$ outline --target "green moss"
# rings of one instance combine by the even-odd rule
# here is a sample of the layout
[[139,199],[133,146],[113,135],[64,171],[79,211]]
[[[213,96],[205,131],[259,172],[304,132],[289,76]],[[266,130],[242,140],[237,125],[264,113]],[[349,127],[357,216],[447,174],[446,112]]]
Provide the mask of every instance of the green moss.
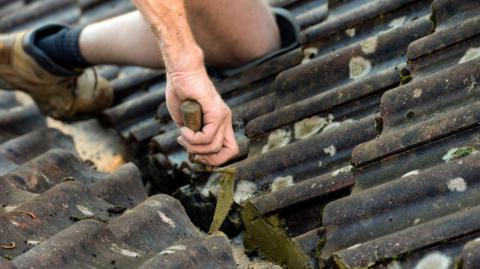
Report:
[[463,267],[463,259],[459,259],[459,261],[458,259],[455,265],[455,269],[462,269]]
[[244,244],[246,249],[250,251],[258,251],[260,255],[264,256],[273,262],[292,269],[297,269],[312,268],[309,263],[309,259],[306,254],[302,251],[298,244],[289,238],[282,225],[280,218],[275,214],[267,217],[261,216],[252,203],[247,202],[241,215],[245,225],[245,231]]
[[411,74],[411,73],[408,69],[404,68],[403,67],[400,71],[400,74],[401,78],[408,76],[412,75]]
[[410,119],[414,117],[415,116],[415,112],[413,110],[409,110],[406,114],[406,118]]
[[400,85],[404,85],[410,82],[411,80],[412,82],[412,78],[409,74],[408,76],[402,77],[400,83]]
[[432,13],[432,14],[429,18],[429,19],[432,23],[433,24],[433,28],[434,30],[437,26],[437,20],[435,14],[436,13]]
[[406,84],[412,80],[411,71],[406,68],[402,68],[400,71],[400,85],[402,85]]
[[447,162],[461,158],[469,155],[476,151],[474,148],[470,147],[461,147],[459,148],[453,148],[448,151],[442,158],[443,161]]
[[213,171],[218,172],[224,174],[220,180],[221,192],[218,198],[214,215],[212,223],[210,227],[209,233],[213,233],[219,230],[227,215],[230,210],[233,203],[235,175],[235,171],[234,168],[228,168],[224,169]]
[[473,148],[469,147],[464,147],[462,148],[458,148],[452,155],[452,159],[457,159],[470,155],[474,150]]
[[315,253],[317,260],[321,261],[321,254],[324,247],[326,243],[326,239],[324,234],[319,240],[316,248],[316,253]]
[[3,255],[3,257],[7,260],[11,260],[9,261],[13,260],[13,257],[9,255]]
[[343,262],[341,258],[336,255],[333,255],[332,259],[334,263],[338,268],[339,269],[352,269],[348,267]]

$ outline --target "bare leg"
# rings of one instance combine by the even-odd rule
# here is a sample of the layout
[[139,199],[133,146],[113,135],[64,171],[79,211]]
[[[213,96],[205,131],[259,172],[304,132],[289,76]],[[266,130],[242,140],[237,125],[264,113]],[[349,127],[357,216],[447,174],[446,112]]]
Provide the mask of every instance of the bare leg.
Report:
[[[190,26],[197,42],[204,52],[206,62],[211,65],[219,67],[232,67],[253,59],[278,48],[280,43],[278,30],[273,17],[265,1],[259,0],[240,1],[222,0],[186,0],[187,15]],[[163,62],[160,50],[149,25],[144,21],[140,13],[137,11],[87,26],[82,32],[80,39],[80,45],[82,53],[86,60],[93,64],[116,64],[135,65],[153,68],[163,68]]]

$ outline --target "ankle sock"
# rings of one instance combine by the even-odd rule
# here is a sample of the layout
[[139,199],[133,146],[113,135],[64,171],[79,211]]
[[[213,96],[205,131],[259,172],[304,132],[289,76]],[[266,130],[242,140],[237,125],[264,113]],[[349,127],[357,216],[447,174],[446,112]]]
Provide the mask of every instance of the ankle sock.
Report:
[[36,46],[42,50],[54,63],[68,70],[73,70],[81,68],[85,68],[91,66],[83,57],[80,51],[79,40],[81,29],[74,29],[64,28],[60,30],[52,33],[47,33],[36,40],[35,41]]

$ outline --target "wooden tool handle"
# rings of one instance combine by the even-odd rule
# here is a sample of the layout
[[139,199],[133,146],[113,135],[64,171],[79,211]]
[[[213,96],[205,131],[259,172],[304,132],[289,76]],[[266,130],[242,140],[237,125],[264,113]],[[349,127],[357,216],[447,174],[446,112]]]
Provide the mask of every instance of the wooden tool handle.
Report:
[[181,103],[181,111],[184,124],[187,127],[195,132],[201,131],[203,125],[202,120],[202,110],[201,105],[197,102],[193,100],[188,100]]
[[[184,124],[186,127],[194,131],[194,132],[201,131],[202,127],[203,127],[202,118],[202,110],[201,105],[197,102],[193,100],[188,100],[181,103],[181,111]],[[194,163],[194,158],[193,154],[189,153],[188,156],[190,162]]]

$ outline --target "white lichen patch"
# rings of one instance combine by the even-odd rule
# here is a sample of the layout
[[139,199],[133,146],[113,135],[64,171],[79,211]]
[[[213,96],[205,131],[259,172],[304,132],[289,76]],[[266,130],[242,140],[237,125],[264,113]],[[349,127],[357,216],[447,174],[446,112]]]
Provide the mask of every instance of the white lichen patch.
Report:
[[378,40],[377,36],[375,36],[370,38],[369,38],[361,42],[360,44],[362,52],[367,55],[372,54],[376,51],[378,44]]
[[80,212],[86,216],[90,217],[93,216],[94,216],[94,214],[90,209],[85,206],[81,205],[76,205],[76,207]]
[[349,28],[345,30],[345,34],[348,36],[352,38],[353,37],[356,35],[356,29],[354,28]]
[[480,48],[469,48],[465,53],[463,57],[459,60],[459,64],[461,64],[475,59],[479,57],[480,57]]
[[420,88],[416,88],[415,90],[414,88],[413,94],[413,98],[418,98],[422,96],[423,90]]
[[335,116],[332,114],[328,114],[327,118],[328,116],[328,122],[332,122],[334,120]]
[[425,256],[419,261],[415,267],[415,269],[448,269],[452,263],[452,259],[448,256],[443,254],[440,252],[433,252]]
[[393,29],[396,28],[400,27],[401,26],[405,23],[406,19],[406,17],[404,16],[402,17],[400,17],[393,20],[389,23],[389,27]]
[[308,47],[303,50],[303,53],[304,57],[301,63],[304,64],[310,62],[318,53],[318,48],[314,47]]
[[349,64],[349,68],[350,78],[353,79],[358,79],[365,76],[366,75],[371,71],[372,67],[372,65],[370,61],[362,57],[354,57],[350,60]]
[[351,165],[347,166],[346,166],[337,170],[333,171],[331,175],[334,177],[339,176],[337,175],[348,173],[352,170],[353,166]]
[[186,246],[182,245],[176,245],[169,247],[169,249],[174,250],[182,251],[186,250]]
[[283,129],[279,129],[274,131],[269,134],[267,143],[262,149],[262,153],[268,152],[269,151],[273,149],[280,148],[285,146],[290,142],[291,138],[291,131],[289,130]]
[[341,126],[341,123],[339,122],[333,122],[329,124],[322,130],[322,133],[326,132],[330,130],[335,129]]
[[27,240],[27,244],[29,245],[36,246],[42,243],[41,241],[35,240]]
[[289,176],[281,177],[277,177],[271,184],[271,191],[274,192],[286,187],[294,185],[293,177],[290,174]]
[[136,252],[130,250],[124,249],[120,247],[115,244],[112,244],[110,248],[113,252],[129,257],[140,257],[140,254]]
[[454,153],[459,149],[457,148],[453,148],[449,150],[442,158],[443,161],[446,162],[451,161],[453,158]]
[[294,124],[294,134],[296,139],[300,140],[305,139],[315,134],[323,128],[328,124],[328,121],[324,118],[317,116],[313,116],[313,117],[303,119],[303,120],[299,121]]
[[401,178],[405,177],[414,176],[419,174],[419,170],[417,169],[415,170],[413,170],[408,172],[401,176],[403,177]]
[[163,255],[172,254],[178,251],[183,251],[187,249],[186,246],[182,245],[173,245],[175,246],[171,246],[161,252],[160,251],[160,255]]
[[209,197],[210,193],[217,198],[221,191],[221,186],[220,186],[218,178],[212,177],[210,177],[207,182],[203,187],[199,188],[197,186],[197,188],[201,193],[203,196],[208,197]]
[[170,226],[170,227],[175,228],[176,226],[175,222],[164,213],[163,212],[158,210],[157,212],[159,216],[162,221]]
[[325,127],[322,131],[322,133],[324,133],[328,131],[337,129],[338,128],[344,124],[352,123],[355,121],[352,119],[348,119],[341,122],[334,122],[330,121],[330,123],[326,126]]
[[352,246],[346,249],[350,250],[355,249],[361,246],[361,244],[357,244]]
[[253,182],[245,180],[241,180],[236,186],[236,187],[233,199],[238,204],[240,204],[247,200],[251,198],[257,190],[257,185]]
[[462,192],[466,191],[467,187],[467,184],[463,178],[459,177],[452,179],[447,182],[447,187],[450,191],[455,192]]
[[17,205],[8,205],[4,207],[4,209],[6,212],[10,212],[14,210],[19,206]]
[[393,261],[389,263],[387,267],[387,269],[402,269],[402,268],[399,262],[397,261]]
[[334,156],[336,153],[336,147],[333,145],[331,145],[323,149],[323,152],[330,155],[330,156]]
[[470,94],[471,94],[477,84],[477,83],[476,79],[474,75],[471,75],[470,78],[465,79],[464,81],[464,85],[468,85],[467,89],[467,93]]
[[162,205],[161,204],[159,201],[152,199],[148,199],[144,201],[143,204],[153,207],[157,207]]

